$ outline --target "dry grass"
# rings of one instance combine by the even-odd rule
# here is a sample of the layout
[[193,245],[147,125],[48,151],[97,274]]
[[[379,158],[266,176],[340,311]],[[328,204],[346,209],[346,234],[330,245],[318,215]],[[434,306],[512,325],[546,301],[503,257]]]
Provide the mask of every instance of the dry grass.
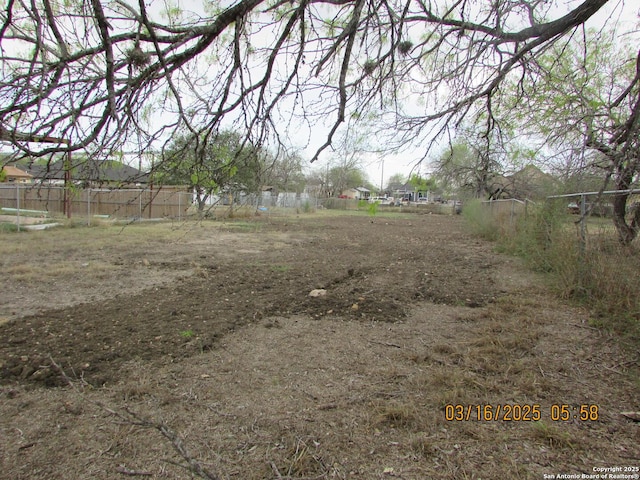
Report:
[[406,429],[416,431],[420,431],[424,425],[420,421],[423,417],[416,409],[416,405],[412,404],[406,404],[391,402],[387,403],[374,404],[372,407],[376,413],[376,417],[375,425],[384,428],[395,428]]
[[[130,224],[130,225],[106,223],[89,227],[81,225],[73,225],[44,231],[24,232],[17,234],[6,234],[9,241],[0,243],[0,257],[5,258],[15,255],[31,252],[34,257],[42,255],[68,255],[73,253],[90,249],[113,251],[117,251],[120,244],[126,247],[147,245],[151,243],[163,243],[177,240],[185,236],[185,230],[178,228],[169,223]],[[198,235],[199,229],[194,227],[187,235]]]
[[551,274],[548,278],[562,298],[573,299],[591,309],[593,313],[591,325],[614,332],[626,341],[638,346],[640,335],[640,249],[637,242],[629,246],[620,246],[611,219],[593,218],[588,219],[586,246],[581,250],[579,239],[580,235],[575,216],[569,216],[565,213],[564,204],[546,204],[531,210],[528,218],[521,217],[516,225],[490,213],[477,205],[467,213],[472,228],[483,237],[498,241],[502,250],[522,256],[533,269]]
[[546,446],[552,449],[566,449],[575,450],[580,446],[580,442],[578,438],[574,438],[567,430],[561,430],[558,426],[541,421],[532,423],[531,436],[533,439],[541,442]]
[[4,271],[14,281],[26,283],[34,283],[42,281],[54,281],[61,278],[80,277],[89,278],[94,277],[100,279],[108,278],[110,274],[117,270],[117,267],[109,263],[101,261],[95,261],[83,263],[79,265],[75,262],[70,262],[63,260],[56,262],[49,262],[9,265]]
[[271,452],[273,458],[269,463],[273,474],[278,478],[323,478],[328,472],[331,466],[326,464],[321,454],[320,444],[315,438],[302,438],[295,435],[290,438],[282,439]]

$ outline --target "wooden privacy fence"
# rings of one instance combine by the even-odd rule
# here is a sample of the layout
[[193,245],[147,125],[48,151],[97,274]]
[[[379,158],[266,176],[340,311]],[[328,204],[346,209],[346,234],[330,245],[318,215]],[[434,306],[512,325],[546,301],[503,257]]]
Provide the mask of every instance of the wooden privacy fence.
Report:
[[[186,191],[168,188],[154,189],[149,188],[145,189],[82,189],[72,188],[70,192],[70,201],[71,217],[96,215],[123,218],[161,218],[165,217],[178,218],[185,216],[192,203],[192,194]],[[0,208],[27,210],[46,212],[50,215],[61,215],[65,213],[64,206],[64,187],[12,184],[10,185],[0,185]]]

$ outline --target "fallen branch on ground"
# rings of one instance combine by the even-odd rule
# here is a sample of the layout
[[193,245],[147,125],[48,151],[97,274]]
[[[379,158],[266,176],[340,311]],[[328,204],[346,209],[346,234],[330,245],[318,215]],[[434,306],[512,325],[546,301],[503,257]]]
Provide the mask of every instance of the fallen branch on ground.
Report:
[[154,473],[143,471],[139,471],[127,469],[127,468],[121,465],[116,468],[116,471],[121,474],[131,476],[152,476],[153,474]]

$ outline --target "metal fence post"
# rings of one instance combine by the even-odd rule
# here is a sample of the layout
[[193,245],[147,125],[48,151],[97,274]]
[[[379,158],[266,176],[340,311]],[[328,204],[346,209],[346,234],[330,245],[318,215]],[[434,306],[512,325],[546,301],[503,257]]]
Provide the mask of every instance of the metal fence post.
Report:
[[19,182],[16,182],[16,208],[17,212],[16,213],[16,217],[17,231],[20,232],[20,187]]
[[584,255],[586,250],[586,197],[584,194],[580,196],[580,250],[582,255]]
[[90,196],[91,192],[91,188],[89,186],[87,189],[87,226],[91,226],[91,204],[90,202],[91,198]]
[[514,218],[515,212],[515,200],[512,199],[511,202],[510,221],[510,226],[513,227]]

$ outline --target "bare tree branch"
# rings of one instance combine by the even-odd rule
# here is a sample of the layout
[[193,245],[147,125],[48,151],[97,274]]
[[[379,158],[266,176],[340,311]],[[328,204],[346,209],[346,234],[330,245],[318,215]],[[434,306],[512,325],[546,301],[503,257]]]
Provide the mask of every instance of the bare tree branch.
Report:
[[[187,130],[206,143],[208,136],[230,124],[242,126],[247,142],[280,144],[301,134],[296,129],[304,128],[318,160],[340,132],[362,124],[380,133],[380,148],[394,149],[410,143],[433,142],[433,137],[455,128],[466,118],[483,116],[486,135],[502,126],[494,112],[500,103],[502,86],[514,73],[527,82],[537,57],[561,37],[570,34],[603,7],[608,0],[572,0],[568,13],[544,22],[549,2],[520,0],[482,4],[461,0],[327,0],[277,1],[267,5],[263,0],[239,0],[220,11],[209,14],[203,2],[163,18],[160,5],[141,1],[132,4],[123,0],[57,3],[47,0],[9,1],[2,17],[0,59],[4,74],[0,81],[0,123],[3,139],[25,155],[45,155],[83,149],[101,155],[133,145],[160,150],[175,135]],[[41,147],[25,140],[46,136],[64,138],[68,142]],[[638,82],[637,78],[629,87],[627,97]],[[622,144],[632,137],[618,136]]]

